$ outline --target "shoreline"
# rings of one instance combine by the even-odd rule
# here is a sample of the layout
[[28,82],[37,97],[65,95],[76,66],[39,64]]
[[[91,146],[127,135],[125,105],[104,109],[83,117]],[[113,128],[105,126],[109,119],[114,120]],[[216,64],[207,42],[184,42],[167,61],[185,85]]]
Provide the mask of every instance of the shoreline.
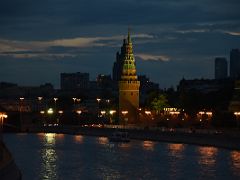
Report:
[[[145,141],[149,140],[150,141],[162,142],[173,143],[179,143],[193,145],[204,146],[208,146],[226,149],[231,150],[235,150],[240,151],[240,133],[233,133],[235,132],[228,133],[210,134],[194,132],[189,132],[161,131],[157,130],[135,129],[120,129],[118,130],[125,130],[129,133],[130,139],[140,140]],[[21,131],[24,133],[53,133],[74,135],[95,136],[109,137],[117,129],[113,128],[102,128],[86,127],[71,126],[67,127],[33,127],[29,128],[25,131]]]
[[0,174],[1,180],[9,180],[7,179],[16,180],[21,180],[22,178],[22,176],[21,172],[15,162],[13,157],[11,153],[8,149],[4,143],[5,142],[0,141],[1,156],[0,163]]

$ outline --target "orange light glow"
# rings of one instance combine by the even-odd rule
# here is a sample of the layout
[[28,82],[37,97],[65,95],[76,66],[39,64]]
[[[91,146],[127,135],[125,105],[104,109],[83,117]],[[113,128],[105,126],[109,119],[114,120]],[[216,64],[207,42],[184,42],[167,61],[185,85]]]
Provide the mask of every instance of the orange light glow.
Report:
[[106,137],[99,137],[98,139],[98,143],[104,145],[108,143],[108,138]]
[[154,147],[155,143],[151,141],[143,141],[143,147],[145,150],[149,150],[153,151],[154,149]]
[[84,137],[81,135],[78,135],[74,136],[74,138],[75,142],[80,144],[84,142],[83,141]]
[[238,151],[232,151],[231,154],[232,163],[234,172],[235,173],[238,175],[240,175],[240,152]]
[[216,161],[216,157],[218,150],[217,148],[213,147],[199,147],[198,149],[200,154],[199,159],[199,164],[208,165],[208,166],[212,166],[214,165]]
[[171,153],[174,154],[181,153],[184,149],[185,148],[184,144],[169,144],[168,147]]

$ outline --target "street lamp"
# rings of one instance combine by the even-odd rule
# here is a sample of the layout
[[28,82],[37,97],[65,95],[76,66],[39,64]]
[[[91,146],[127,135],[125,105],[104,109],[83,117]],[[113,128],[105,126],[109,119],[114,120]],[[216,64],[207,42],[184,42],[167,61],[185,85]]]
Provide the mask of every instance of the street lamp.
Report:
[[99,98],[95,99],[99,102],[98,103],[102,100]]
[[51,115],[52,113],[53,115],[53,111],[54,112],[52,108],[49,108],[47,112],[47,113]]
[[112,116],[115,112],[116,114],[116,110],[111,110],[109,112]]
[[3,138],[3,130],[4,118],[7,118],[8,117],[7,114],[3,113],[0,112],[1,128],[1,142]]
[[128,111],[121,111],[122,114],[124,118],[124,122],[125,126],[126,124],[128,120],[128,119],[129,118],[125,117],[128,113]]
[[63,111],[61,110],[58,111],[59,114],[63,114]]
[[78,124],[80,124],[80,116],[82,112],[81,110],[77,110],[76,112],[78,115]]
[[72,98],[74,103],[74,108],[75,106],[75,102],[77,98],[73,97],[75,98]]
[[77,110],[76,112],[79,116],[82,112],[81,110]]
[[46,111],[41,110],[40,112],[42,121],[43,121],[42,123],[44,123],[44,116],[45,112]]
[[43,98],[44,97],[39,96],[38,98],[37,96],[38,104],[38,111],[40,111],[40,108],[41,102]]
[[59,110],[58,112],[59,114],[59,118],[57,118],[57,125],[59,125],[60,119],[63,113],[63,110]]
[[236,115],[237,125],[239,129],[239,122],[240,112],[234,112],[235,117]]
[[110,115],[110,123],[112,123],[112,117],[116,112],[116,110],[111,110],[109,111]]
[[146,116],[147,115],[151,115],[151,111],[145,111]]
[[20,105],[19,109],[20,113],[20,126],[22,126],[22,104],[25,98],[24,97],[20,97],[19,99],[20,101]]
[[107,112],[103,110],[102,112],[101,110],[101,114],[103,117],[106,113]]
[[53,97],[55,104],[55,110],[56,108],[56,101],[59,99],[55,97],[54,99]]
[[99,104],[101,100],[100,98],[95,99],[97,100],[98,104],[98,118],[99,116],[99,107],[100,109]]
[[40,102],[43,98],[44,97],[38,97],[38,99]]
[[[149,118],[150,120],[151,118],[151,111],[147,111],[146,109],[145,114],[150,117]],[[148,126],[150,122],[147,120],[147,121]],[[147,119],[148,119],[148,118],[147,118]]]
[[8,115],[4,113],[0,113],[1,127],[1,132],[3,129],[4,118],[7,118],[8,116]]

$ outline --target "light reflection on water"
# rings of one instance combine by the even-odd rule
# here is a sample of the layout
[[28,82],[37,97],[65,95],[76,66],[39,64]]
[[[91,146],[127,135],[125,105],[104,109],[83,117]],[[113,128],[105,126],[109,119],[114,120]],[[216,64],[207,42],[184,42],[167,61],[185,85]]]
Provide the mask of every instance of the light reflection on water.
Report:
[[130,143],[118,143],[118,147],[122,148],[123,149],[128,149],[132,146],[131,145]]
[[240,152],[238,151],[232,151],[231,154],[232,165],[234,165],[232,167],[233,171],[236,175],[240,176]]
[[75,143],[80,144],[84,143],[83,142],[84,137],[81,135],[75,135],[74,138]]
[[216,165],[218,149],[214,147],[198,147],[199,158],[198,159],[198,163],[200,167],[201,175],[202,176],[207,173],[209,178],[214,178],[216,173]]
[[45,180],[58,179],[57,170],[57,161],[58,157],[55,149],[56,137],[61,138],[65,137],[61,135],[60,136],[53,133],[46,133],[45,136],[45,138],[43,142],[43,148],[41,151],[41,159],[42,157],[41,170],[42,178]]
[[168,144],[168,152],[170,157],[169,162],[170,179],[173,179],[177,177],[182,175],[182,161],[184,158],[184,154],[183,152],[185,148],[185,145],[181,144]]
[[5,141],[15,157],[15,160],[22,170],[23,174],[23,179],[31,180],[38,179],[50,180],[59,179],[190,179],[194,178],[201,179],[221,179],[224,171],[224,177],[231,179],[240,179],[240,152],[224,150],[212,147],[205,147],[181,144],[162,143],[158,142],[133,140],[129,143],[110,143],[106,137],[91,137],[79,135],[74,136],[61,134],[47,133],[41,133],[37,134],[6,134]]
[[168,144],[168,148],[171,154],[172,155],[177,156],[181,155],[183,150],[184,150],[185,146],[184,144]]
[[200,147],[198,148],[199,154],[200,154],[198,163],[205,166],[214,166],[216,162],[216,157],[218,150],[217,148],[213,147]]
[[49,147],[47,146],[54,145],[56,140],[56,138],[55,140],[56,134],[52,133],[46,133],[45,135],[45,139],[44,144],[45,142],[44,146]]
[[108,144],[108,138],[106,137],[98,137],[97,140],[98,140],[98,144],[104,145]]
[[154,149],[154,145],[156,144],[152,141],[143,141],[143,147],[146,151],[147,150],[153,151]]

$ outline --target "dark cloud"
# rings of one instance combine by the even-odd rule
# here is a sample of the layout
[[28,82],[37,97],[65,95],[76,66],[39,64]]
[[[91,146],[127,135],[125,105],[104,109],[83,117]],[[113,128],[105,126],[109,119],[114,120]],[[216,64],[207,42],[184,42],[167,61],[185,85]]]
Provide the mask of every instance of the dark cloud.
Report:
[[[48,76],[51,83],[60,84],[56,80],[61,72],[71,72],[77,71],[90,72],[93,77],[97,73],[110,73],[115,56],[121,45],[122,39],[126,33],[129,24],[133,34],[143,34],[149,37],[133,37],[134,47],[139,72],[147,74],[164,87],[174,84],[183,76],[188,77],[212,77],[213,71],[213,60],[215,56],[229,56],[229,49],[239,47],[240,41],[240,15],[239,11],[240,5],[240,0],[203,0],[199,1],[185,0],[91,0],[43,0],[39,1],[27,0],[11,0],[7,1],[0,1],[0,42],[1,80],[6,80],[24,83],[29,83],[45,82]],[[67,45],[75,42],[74,46]],[[45,78],[38,74],[44,74]],[[76,41],[81,44],[76,45]],[[23,71],[23,67],[28,67]],[[163,61],[166,63],[158,63]],[[42,69],[42,73],[38,68]]]

